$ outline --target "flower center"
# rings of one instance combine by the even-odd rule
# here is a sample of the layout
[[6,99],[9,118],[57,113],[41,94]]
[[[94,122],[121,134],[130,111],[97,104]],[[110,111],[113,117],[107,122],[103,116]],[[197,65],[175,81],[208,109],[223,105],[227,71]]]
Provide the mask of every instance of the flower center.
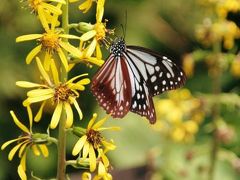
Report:
[[93,145],[94,149],[96,149],[100,147],[101,143],[102,137],[100,133],[101,132],[96,131],[92,129],[90,129],[89,131],[88,129],[87,136],[87,141],[91,144]]
[[54,100],[55,102],[64,101],[68,101],[70,95],[71,96],[76,96],[74,92],[70,89],[66,86],[68,85],[62,84],[61,85],[55,88]]
[[44,33],[43,37],[40,40],[41,43],[43,48],[48,51],[50,52],[57,51],[57,50],[59,47],[59,39],[60,41],[58,34],[51,32],[49,33]]
[[97,33],[96,34],[96,38],[98,41],[101,40],[105,39],[106,33],[106,29],[104,24],[102,23],[98,23],[96,24],[95,25],[95,29]]
[[38,8],[38,7],[42,2],[42,0],[28,0],[29,6],[33,11],[37,12]]

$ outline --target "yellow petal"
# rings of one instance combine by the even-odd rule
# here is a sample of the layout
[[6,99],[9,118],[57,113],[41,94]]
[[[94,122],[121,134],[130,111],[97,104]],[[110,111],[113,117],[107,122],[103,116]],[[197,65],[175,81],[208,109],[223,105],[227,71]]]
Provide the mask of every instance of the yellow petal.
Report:
[[55,63],[53,59],[51,61],[51,69],[54,82],[54,84],[58,85],[60,83],[59,78],[59,76],[57,68]]
[[70,98],[72,102],[73,102],[76,109],[78,111],[79,119],[82,120],[83,116],[82,112],[77,102],[74,98]]
[[74,147],[72,151],[72,155],[75,156],[79,154],[85,143],[87,139],[87,136],[85,135],[81,137],[77,142]]
[[80,37],[78,36],[66,34],[59,34],[59,37],[69,39],[78,39],[79,41]]
[[50,123],[50,127],[51,129],[55,129],[59,122],[61,116],[63,103],[61,102],[59,102],[55,109]]
[[60,41],[59,43],[61,47],[65,49],[65,50],[69,52],[74,56],[79,57],[83,56],[82,55],[81,51],[77,48],[68,43]]
[[83,13],[85,13],[91,8],[92,4],[92,0],[87,0],[79,6],[79,9],[83,11]]
[[100,67],[104,64],[104,61],[102,59],[98,59],[94,57],[87,57],[89,58],[85,59],[86,61],[92,64],[94,64]]
[[110,165],[109,161],[106,155],[102,152],[101,151],[101,156],[100,154],[103,164],[105,167],[106,168]]
[[49,71],[50,67],[52,54],[50,52],[46,52],[45,55],[43,65],[45,70],[48,71]]
[[49,85],[51,85],[52,84],[49,77],[47,73],[44,69],[40,60],[37,56],[36,59],[38,67],[39,70],[44,79],[46,80]]
[[27,177],[25,171],[24,171],[22,166],[20,165],[19,164],[18,168],[17,172],[18,170],[18,174],[21,179],[22,180],[27,180]]
[[16,38],[16,42],[29,41],[30,40],[39,39],[44,35],[40,34],[30,34],[28,35],[23,35]]
[[10,161],[11,161],[16,153],[17,151],[21,146],[24,142],[22,142],[20,143],[15,146],[13,147],[15,148],[12,148],[8,155],[9,162]]
[[96,162],[97,164],[96,160],[96,156],[95,151],[93,147],[94,146],[89,146],[89,156],[90,170],[92,173],[96,168]]
[[45,158],[48,157],[49,153],[47,146],[45,144],[41,144],[37,146],[40,148],[40,149],[42,153]]
[[81,178],[83,179],[81,180],[91,180],[92,179],[91,174],[92,173],[85,172],[83,173]]
[[27,133],[29,133],[29,129],[24,125],[20,122],[13,111],[10,111],[10,113],[13,119],[15,124],[23,131]]
[[106,172],[106,171],[105,167],[101,161],[100,160],[98,167],[98,175],[100,175],[100,176],[105,174]]
[[41,105],[35,117],[34,116],[34,121],[37,122],[39,122],[42,116],[43,109],[46,103],[46,101],[44,101]]
[[89,122],[87,128],[87,129],[91,129],[97,117],[97,115],[98,114],[94,113],[92,118]]
[[73,114],[72,109],[69,103],[64,103],[65,107],[65,109],[67,117],[66,124],[66,128],[70,128],[72,126],[73,122]]
[[90,79],[88,78],[84,78],[86,79],[83,79],[77,82],[76,84],[87,85],[90,83]]
[[31,146],[32,150],[34,154],[34,155],[39,156],[40,156],[40,152],[37,146],[37,144],[36,146],[35,144]]
[[87,57],[93,56],[92,55],[95,50],[96,44],[97,44],[97,40],[95,39],[93,39],[93,40],[88,47],[85,55]]
[[81,77],[86,76],[89,74],[87,73],[83,74],[82,74],[74,77],[67,81],[66,84],[72,83],[72,82]]
[[87,41],[94,37],[96,35],[96,31],[95,30],[91,30],[83,34],[80,38],[81,41]]
[[102,58],[102,54],[101,49],[99,43],[97,43],[96,48],[96,55],[97,59],[101,60]]
[[113,143],[102,140],[102,143],[105,147],[106,148],[109,150],[113,150],[116,149],[116,145],[113,144]]
[[22,137],[18,138],[15,138],[17,139],[10,140],[6,142],[1,146],[1,150],[3,150],[9,145],[12,143],[26,138],[27,137]]
[[26,150],[22,157],[20,161],[20,165],[21,165],[24,171],[26,171],[26,159],[27,155]]
[[63,65],[66,71],[68,70],[68,61],[66,57],[61,48],[58,48],[58,54]]
[[48,87],[46,86],[41,84],[33,83],[25,81],[18,81],[17,80],[16,85],[20,87],[27,88],[42,87]]
[[47,1],[60,3],[62,4],[66,4],[65,0],[49,0]]
[[[22,157],[26,152],[26,146],[29,145],[30,142],[27,142],[25,143],[20,147],[18,155],[19,158],[23,158]],[[23,155],[23,153],[24,153],[24,154]]]
[[44,2],[41,3],[43,8],[48,10],[54,14],[58,15],[62,14],[62,13],[61,9],[57,8],[57,7],[47,3],[42,3]]
[[30,107],[31,106],[27,106],[27,110],[29,119],[29,129],[31,133],[32,131],[32,124],[33,118],[32,111]]
[[23,106],[26,106],[30,104],[39,102],[47,100],[53,98],[53,94],[50,94],[41,96],[31,97],[27,98],[27,100],[25,100],[23,104],[25,105]]
[[27,55],[26,59],[26,63],[29,64],[30,64],[35,56],[41,51],[42,47],[41,43],[40,45],[36,46],[35,48],[31,50],[29,54]]
[[49,28],[48,23],[45,16],[43,7],[40,5],[38,5],[38,16],[42,25],[45,30],[45,31],[49,31]]
[[97,5],[96,20],[97,22],[101,22],[102,20],[102,19],[104,12],[104,6],[105,0],[98,0]]
[[86,141],[83,147],[82,156],[83,159],[87,158],[87,157],[89,153],[89,149],[91,145],[90,145],[88,141]]
[[121,130],[121,128],[116,126],[112,126],[114,127],[102,127],[98,128],[98,131],[110,130],[117,131]]
[[96,130],[103,125],[108,118],[110,116],[106,116],[106,117],[99,121],[95,124],[94,124],[92,128]]
[[52,89],[36,89],[28,91],[27,96],[30,97],[38,97],[47,95],[51,94],[54,95],[55,91]]

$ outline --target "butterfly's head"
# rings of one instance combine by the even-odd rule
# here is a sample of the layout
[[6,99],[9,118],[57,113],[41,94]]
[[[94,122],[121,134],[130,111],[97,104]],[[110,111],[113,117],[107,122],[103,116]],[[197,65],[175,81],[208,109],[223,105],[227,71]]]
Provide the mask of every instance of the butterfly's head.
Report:
[[110,47],[110,53],[114,55],[116,57],[121,57],[123,53],[126,49],[126,45],[124,39],[122,38],[118,38],[115,40],[114,41]]

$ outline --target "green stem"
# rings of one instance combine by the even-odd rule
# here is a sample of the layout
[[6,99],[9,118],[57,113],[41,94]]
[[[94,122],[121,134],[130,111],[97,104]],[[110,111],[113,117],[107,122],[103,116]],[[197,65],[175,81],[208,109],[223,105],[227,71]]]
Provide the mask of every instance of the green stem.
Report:
[[[58,139],[58,153],[57,180],[65,180],[66,178],[66,132],[65,128],[66,122],[66,115],[65,111],[62,111],[62,112],[59,124]],[[69,30],[68,26],[69,22],[68,17],[68,1],[66,1],[66,4],[62,6],[62,28],[64,29],[64,33],[66,34],[69,34]],[[66,82],[67,78],[67,72],[64,67],[62,63],[60,68],[61,72],[61,81],[62,83]],[[64,40],[67,41],[67,39]],[[65,53],[66,55],[66,52]]]
[[[217,158],[218,151],[219,147],[219,142],[217,136],[217,130],[218,126],[217,123],[219,119],[220,114],[219,110],[220,108],[220,104],[219,99],[216,99],[212,109],[212,113],[213,121],[212,120],[214,131],[213,129],[213,133],[212,146],[210,156],[210,163],[209,176],[209,180],[213,180],[214,178],[215,169]],[[216,43],[214,47],[215,61],[216,65],[215,66],[216,69],[215,70],[212,78],[213,82],[213,87],[212,91],[214,95],[218,96],[221,92],[221,76],[222,72],[220,63],[222,63],[218,60],[221,58],[221,43]]]

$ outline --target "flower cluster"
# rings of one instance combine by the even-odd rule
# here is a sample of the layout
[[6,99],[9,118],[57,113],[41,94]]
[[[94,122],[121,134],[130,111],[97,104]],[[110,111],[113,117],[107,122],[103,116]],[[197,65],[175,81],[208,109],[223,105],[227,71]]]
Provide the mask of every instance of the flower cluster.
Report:
[[201,100],[193,97],[188,89],[183,89],[178,91],[173,92],[169,92],[166,99],[162,99],[157,101],[156,105],[156,109],[157,117],[160,117],[159,122],[158,120],[155,127],[154,125],[155,130],[159,131],[168,137],[177,142],[188,142],[193,140],[195,135],[199,131],[199,126],[203,120],[205,116],[204,109],[203,111]]
[[[35,155],[43,154],[44,158],[48,156],[48,146],[53,142],[58,146],[65,143],[59,143],[63,139],[58,139],[52,138],[49,134],[33,133],[32,129],[33,123],[38,123],[43,117],[46,107],[53,107],[47,112],[52,112],[52,117],[49,125],[50,129],[55,129],[58,125],[59,129],[59,138],[61,133],[66,134],[66,129],[79,137],[79,138],[72,151],[73,155],[78,157],[72,166],[83,166],[87,164],[89,171],[83,174],[83,179],[91,179],[91,173],[97,171],[96,175],[93,179],[111,179],[109,172],[111,166],[106,154],[107,152],[115,149],[116,147],[112,140],[108,141],[105,139],[101,131],[106,130],[118,130],[118,127],[102,127],[107,117],[95,123],[97,115],[94,114],[86,129],[80,126],[73,127],[74,120],[80,120],[84,119],[84,114],[81,110],[78,100],[85,88],[90,82],[87,73],[80,74],[73,77],[69,78],[69,73],[75,65],[81,62],[87,64],[101,66],[103,63],[101,50],[103,45],[108,45],[107,36],[114,32],[106,28],[107,20],[103,20],[105,0],[101,0],[95,1],[91,0],[87,0],[80,4],[79,9],[85,13],[96,3],[96,22],[93,24],[84,22],[80,22],[76,24],[68,24],[68,13],[66,9],[69,3],[75,2],[78,0],[47,0],[29,0],[24,2],[27,6],[40,20],[42,27],[42,33],[23,35],[16,38],[16,42],[21,42],[35,40],[36,46],[30,51],[26,57],[26,64],[36,64],[39,72],[39,82],[17,81],[16,85],[20,87],[30,89],[27,93],[27,98],[23,101],[23,105],[28,111],[30,128],[28,128],[18,119],[13,111],[10,112],[16,125],[23,131],[23,135],[18,138],[5,142],[1,148],[2,150],[14,142],[18,144],[9,153],[9,160],[12,160],[17,151],[19,151],[18,157],[20,158],[20,163],[18,169],[18,173],[21,179],[27,179],[26,166],[26,156],[31,149]],[[72,35],[68,33],[71,28],[75,29],[80,35]],[[33,114],[31,108],[37,104],[39,108],[36,114]],[[71,161],[63,160],[66,165]],[[76,110],[77,115],[76,117],[73,108]],[[57,148],[67,148],[63,146]],[[72,45],[77,43],[78,46]],[[70,42],[75,40],[75,43]],[[65,158],[65,155],[60,156]]]

